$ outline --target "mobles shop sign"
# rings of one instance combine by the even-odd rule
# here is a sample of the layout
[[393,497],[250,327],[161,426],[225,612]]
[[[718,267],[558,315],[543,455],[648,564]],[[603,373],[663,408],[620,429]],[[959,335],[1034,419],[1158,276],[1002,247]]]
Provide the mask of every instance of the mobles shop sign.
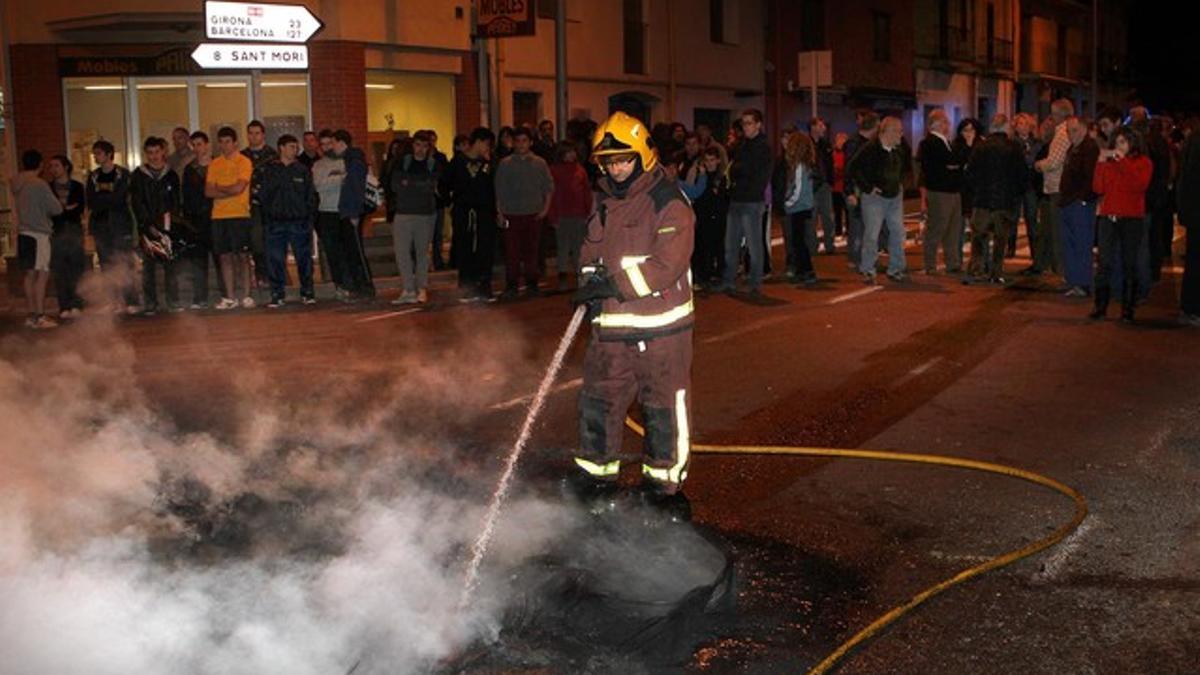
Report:
[[536,0],[478,0],[477,33],[479,37],[509,37],[534,35],[536,24]]

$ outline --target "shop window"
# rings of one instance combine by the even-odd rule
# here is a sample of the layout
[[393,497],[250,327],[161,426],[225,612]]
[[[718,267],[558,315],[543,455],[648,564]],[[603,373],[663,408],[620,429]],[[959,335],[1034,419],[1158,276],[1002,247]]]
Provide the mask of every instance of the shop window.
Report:
[[366,78],[367,118],[367,128],[370,133],[412,134],[421,129],[432,129],[439,135],[439,148],[446,150],[455,133],[455,94],[452,76],[381,71],[368,71]]
[[308,109],[308,80],[304,75],[262,75],[259,87],[259,107],[266,130],[267,142],[274,146],[280,136],[288,133],[300,139],[304,131],[309,130]]
[[126,116],[126,86],[121,78],[68,78],[63,81],[67,123],[69,156],[80,175],[96,168],[91,152],[93,143],[102,139],[111,142],[115,148],[115,159],[118,164],[129,165]]
[[242,78],[237,80],[205,81],[199,82],[196,91],[199,116],[199,129],[205,131],[209,136],[215,149],[217,133],[222,126],[230,126],[238,132],[239,145],[245,145],[245,129],[250,120],[249,78]]
[[156,79],[137,79],[135,83],[138,117],[138,131],[137,138],[133,139],[139,150],[147,137],[156,136],[166,139],[170,142],[172,131],[177,127],[189,127],[190,120],[188,86],[186,79]]

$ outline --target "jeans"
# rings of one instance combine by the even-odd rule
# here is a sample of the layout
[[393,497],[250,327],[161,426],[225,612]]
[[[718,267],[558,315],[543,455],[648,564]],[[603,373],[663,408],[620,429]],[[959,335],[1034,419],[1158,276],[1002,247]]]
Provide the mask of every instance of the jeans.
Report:
[[856,268],[860,265],[864,231],[861,203],[855,206],[847,205],[847,255],[849,260]]
[[286,258],[288,245],[292,248],[299,278],[301,297],[313,297],[312,238],[312,231],[307,221],[294,221],[292,222],[265,222],[265,240],[267,263],[267,272],[273,299],[283,299],[286,294]]
[[906,264],[904,249],[905,239],[905,231],[903,223],[903,197],[900,195],[890,198],[872,194],[863,194],[862,201],[863,238],[859,271],[864,274],[874,274],[879,252],[880,239],[882,228],[886,225],[889,231],[887,239],[887,249],[889,254],[888,275],[905,272]]
[[504,237],[506,276],[506,288],[515,291],[523,274],[528,290],[534,290],[538,287],[539,273],[539,245],[541,229],[541,221],[536,214],[507,216],[508,224]]
[[336,234],[338,248],[344,264],[346,289],[356,296],[362,298],[374,298],[375,292],[372,275],[363,244],[359,218],[340,218]]
[[580,252],[586,232],[587,222],[586,217],[579,216],[577,217],[561,217],[556,221],[555,232],[557,265],[560,274],[572,274],[578,272],[580,268]]
[[320,247],[329,270],[329,278],[337,288],[347,289],[347,267],[339,233],[341,226],[341,219],[337,213],[321,212],[318,216],[316,228]]
[[[811,209],[787,215],[788,220],[784,231],[791,230],[793,238],[799,243],[804,232],[811,228],[812,217],[814,213]],[[795,248],[795,272],[802,276],[812,273],[814,269],[810,252],[807,246],[800,245]]]
[[1092,249],[1095,238],[1095,202],[1076,201],[1061,208],[1062,238],[1062,251],[1065,281],[1069,285],[1089,289],[1092,285],[1093,268],[1092,261]]
[[1009,251],[1014,254],[1017,250],[1018,228],[1018,223],[1023,215],[1032,260],[1036,258],[1036,250],[1035,246],[1038,217],[1038,194],[1032,189],[1026,191],[1019,202],[1016,208],[1008,243]]
[[926,192],[928,206],[925,236],[923,242],[923,260],[925,269],[934,271],[937,267],[937,253],[939,246],[943,249],[943,254],[946,270],[952,272],[960,270],[962,266],[962,243],[959,238],[962,228],[961,224],[962,218],[961,197],[959,193],[931,191]]
[[179,288],[175,261],[162,259],[150,254],[143,254],[143,285],[143,305],[145,310],[156,310],[158,306],[157,287],[157,273],[160,268],[163,272],[167,308],[175,308],[178,304]]
[[1184,258],[1184,272],[1181,287],[1181,298],[1180,307],[1182,312],[1194,316],[1200,316],[1200,224],[1186,224],[1186,244]]
[[51,267],[60,311],[71,309],[82,309],[84,303],[78,293],[78,286],[88,264],[83,246],[82,227],[77,223],[66,223],[53,235],[51,250]]
[[751,292],[761,288],[763,275],[763,262],[765,251],[762,230],[762,219],[765,207],[764,202],[734,202],[729,205],[724,247],[725,251],[725,267],[722,281],[725,288],[733,288],[738,267],[741,243],[744,238],[749,251],[748,285]]
[[414,293],[419,289],[427,289],[430,260],[428,252],[433,238],[437,219],[435,214],[395,214],[392,222],[394,254],[404,287],[404,293],[409,294]]
[[822,240],[825,254],[831,254],[835,249],[835,239],[836,222],[833,211],[833,194],[831,186],[826,183],[814,192],[814,214],[813,227],[815,232],[816,217],[820,219],[822,231]]
[[988,209],[976,208],[973,213],[972,241],[970,267],[970,273],[974,276],[982,276],[986,273],[993,278],[1003,277],[1003,264],[1006,244],[1010,227],[1013,227],[1012,214],[1009,209]]
[[1049,270],[1059,275],[1064,270],[1061,225],[1061,211],[1054,202],[1058,195],[1044,195],[1039,198],[1038,206],[1039,212],[1039,225],[1036,229],[1036,245],[1033,249],[1034,255],[1033,269],[1040,271]]
[[[1121,291],[1122,306],[1131,308],[1137,298],[1142,276],[1137,270],[1138,252],[1144,245],[1148,228],[1146,218],[1112,218],[1103,216],[1098,219],[1098,239],[1100,260],[1095,279],[1097,306],[1103,308],[1114,287]],[[1122,281],[1113,284],[1118,275]],[[1120,275],[1114,274],[1120,266]]]

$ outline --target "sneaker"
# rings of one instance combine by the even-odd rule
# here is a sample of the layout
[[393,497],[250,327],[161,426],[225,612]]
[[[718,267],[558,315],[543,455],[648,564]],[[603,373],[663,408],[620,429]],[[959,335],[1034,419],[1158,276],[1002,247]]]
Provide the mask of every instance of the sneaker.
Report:
[[808,272],[802,276],[801,283],[806,286],[814,285],[818,283],[819,279],[815,272]]
[[1064,294],[1065,297],[1085,298],[1089,295],[1086,289],[1079,286],[1071,286]]
[[426,304],[428,301],[428,293],[426,289],[423,288],[418,290],[416,298],[416,302],[419,304]]
[[275,309],[280,308],[284,306],[285,302],[284,298],[276,297],[271,298],[266,307],[270,309]]
[[251,309],[256,308],[257,304],[254,299],[250,296],[245,296],[241,301],[241,307],[245,309]]
[[153,306],[147,306],[140,312],[139,316],[147,317],[151,317],[156,316],[157,312],[157,308]]
[[[74,318],[73,310],[68,309],[60,311],[58,316],[60,321],[68,321]],[[28,324],[28,319],[26,323]]]
[[876,285],[876,276],[874,272],[866,272],[861,274],[864,285],[872,286]]
[[403,305],[414,304],[418,302],[418,297],[415,293],[409,292],[405,292],[390,303],[394,305]]
[[27,317],[24,323],[25,327],[30,328],[36,328],[38,319],[38,316],[32,314]]
[[125,314],[129,316],[135,316],[140,314],[144,311],[141,306],[133,305],[129,305],[124,308]]
[[1178,324],[1185,326],[1196,327],[1200,327],[1200,315],[1190,314],[1185,312],[1178,315],[1176,320]]
[[172,305],[168,307],[168,313],[181,313],[185,311],[184,307],[180,305]]
[[938,273],[936,268],[924,268],[923,274],[927,276],[936,276]]
[[994,276],[989,279],[989,283],[996,286],[1003,286],[1007,285],[1007,281],[1004,277],[1000,276]]
[[317,304],[317,300],[314,296],[308,295],[302,295],[301,298],[301,305],[313,305]]
[[886,274],[890,280],[896,283],[901,283],[907,281],[907,275],[903,272],[890,272]]
[[238,307],[238,302],[228,297],[223,297],[214,305],[215,309],[223,311],[233,309]]
[[46,315],[40,315],[35,320],[31,327],[38,330],[50,329],[58,327],[58,322]]
[[196,303],[194,302],[189,305],[188,309],[192,311],[200,311],[206,309],[207,305],[204,303]]
[[349,292],[345,289],[341,287],[335,286],[334,292],[334,296],[335,300],[342,301],[346,301],[350,296]]

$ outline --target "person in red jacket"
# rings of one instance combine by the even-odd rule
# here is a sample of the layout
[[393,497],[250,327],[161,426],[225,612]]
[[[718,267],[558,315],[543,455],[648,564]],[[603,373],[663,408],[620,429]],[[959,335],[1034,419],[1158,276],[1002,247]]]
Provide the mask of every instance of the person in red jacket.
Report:
[[1101,196],[1098,213],[1100,261],[1095,280],[1095,304],[1093,312],[1089,316],[1093,319],[1104,319],[1111,294],[1111,280],[1114,275],[1118,249],[1122,268],[1123,287],[1121,291],[1122,320],[1131,323],[1134,319],[1134,308],[1138,295],[1138,276],[1137,265],[1139,248],[1147,230],[1145,215],[1145,197],[1153,172],[1152,162],[1145,154],[1144,141],[1139,133],[1128,127],[1124,127],[1117,131],[1113,149],[1101,151],[1093,179],[1093,191]]
[[[680,491],[689,467],[690,389],[694,314],[690,262],[693,249],[694,214],[677,184],[667,178],[647,140],[650,132],[641,121],[619,111],[596,130],[591,154],[604,170],[582,250],[584,278],[572,301],[590,307],[592,333],[585,357],[580,406],[580,448],[567,484],[577,495],[601,497],[616,488],[622,459],[640,460],[645,492],[655,505],[686,514],[686,500]],[[627,408],[636,400],[641,404],[645,436],[640,454],[622,454],[622,435]]]
[[568,290],[568,275],[578,271],[580,262],[579,256],[585,233],[587,219],[592,207],[592,191],[586,171],[578,161],[578,151],[574,142],[566,140],[557,143],[555,162],[549,166],[554,185],[554,189],[547,221],[555,229],[556,255],[559,270],[558,281],[558,291]]

